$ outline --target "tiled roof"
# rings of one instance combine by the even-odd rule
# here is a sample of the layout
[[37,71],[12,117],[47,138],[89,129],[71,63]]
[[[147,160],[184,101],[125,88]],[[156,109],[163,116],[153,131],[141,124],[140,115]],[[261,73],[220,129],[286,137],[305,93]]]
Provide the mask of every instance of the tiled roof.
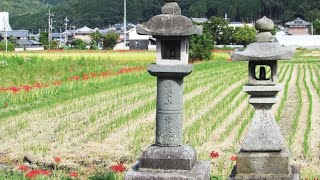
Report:
[[40,42],[32,40],[22,39],[20,39],[16,41],[18,45],[19,44],[21,46],[27,46],[38,45],[42,45]]
[[23,37],[27,38],[28,36],[28,31],[26,30],[11,30],[13,31],[8,31],[7,33],[9,38],[10,37],[12,36],[13,37]]
[[309,22],[305,21],[300,18],[295,19],[294,21],[288,22],[287,21],[286,26],[309,26],[312,24]]

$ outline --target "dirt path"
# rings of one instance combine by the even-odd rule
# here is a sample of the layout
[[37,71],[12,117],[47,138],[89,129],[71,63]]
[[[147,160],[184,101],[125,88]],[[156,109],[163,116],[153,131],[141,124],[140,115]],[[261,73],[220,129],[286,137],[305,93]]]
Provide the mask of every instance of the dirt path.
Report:
[[288,92],[288,98],[282,113],[280,117],[279,124],[281,130],[284,135],[285,139],[287,139],[289,135],[290,134],[292,121],[297,107],[297,101],[298,97],[297,90],[295,86],[295,82],[297,78],[298,65],[294,65],[294,67],[291,79],[289,83]]
[[[283,67],[283,71],[282,69],[283,72],[281,72],[281,77],[284,76],[284,78],[282,82],[279,82],[283,85],[283,89],[278,93],[277,98],[278,102],[274,105],[273,104],[272,111],[273,109],[273,113],[275,116],[277,112],[280,104],[280,102],[282,99],[284,95],[284,90],[285,82],[290,78],[289,75],[289,74],[291,67],[290,65],[286,65],[284,69]],[[288,74],[284,74],[285,69],[288,68],[287,73]]]
[[[311,93],[312,97],[312,107],[311,124],[310,143],[310,158],[313,163],[315,166],[310,168],[316,170],[314,171],[320,173],[320,158],[319,154],[320,150],[320,104],[320,98],[316,92],[316,90],[312,84],[311,82],[310,71],[312,71],[313,70],[308,68],[306,76],[307,83],[310,88]],[[315,76],[313,71],[313,79],[314,79],[316,83],[318,79],[317,80]],[[319,88],[320,84],[318,84]]]
[[304,84],[303,79],[304,81],[304,67],[302,66],[300,66],[300,76],[298,82],[299,80],[299,84],[301,91],[302,96],[302,100],[301,113],[298,121],[298,128],[296,133],[294,137],[295,137],[292,145],[291,152],[291,153],[295,158],[304,159],[303,145],[304,139],[304,135],[306,128],[308,119],[309,101],[308,97]]

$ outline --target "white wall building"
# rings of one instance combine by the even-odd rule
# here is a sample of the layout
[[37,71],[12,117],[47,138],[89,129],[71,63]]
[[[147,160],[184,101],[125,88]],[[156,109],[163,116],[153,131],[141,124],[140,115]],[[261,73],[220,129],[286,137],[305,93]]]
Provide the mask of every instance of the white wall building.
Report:
[[10,31],[12,30],[9,22],[9,13],[7,12],[0,12],[0,31],[6,31],[4,30]]
[[276,34],[276,38],[281,45],[294,48],[298,48],[315,49],[320,49],[320,35],[286,35],[286,33],[282,31]]

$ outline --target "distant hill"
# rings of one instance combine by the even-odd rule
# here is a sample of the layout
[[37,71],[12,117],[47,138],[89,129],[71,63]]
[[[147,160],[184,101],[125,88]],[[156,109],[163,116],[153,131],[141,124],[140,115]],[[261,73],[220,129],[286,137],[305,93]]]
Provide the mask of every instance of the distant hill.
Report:
[[[0,11],[8,11],[10,14],[10,24],[15,29],[20,29],[24,28],[29,30],[33,30],[37,32],[39,28],[43,29],[47,28],[47,14],[49,7],[54,14],[54,26],[58,32],[60,28],[64,28],[63,23],[63,19],[67,16],[71,24],[77,27],[81,27],[85,25],[91,27],[105,27],[111,24],[123,22],[123,0],[0,0]],[[294,0],[180,0],[180,4],[183,14],[189,17],[206,17],[217,16],[224,17],[226,13],[230,21],[242,21],[249,22],[254,21],[265,15],[277,22],[285,22],[300,17],[308,21],[313,21],[317,18],[320,19],[320,7],[318,6],[319,0],[306,0],[302,1]],[[160,7],[164,4],[164,0],[127,0],[127,16],[128,22],[144,22],[152,16],[160,13]]]

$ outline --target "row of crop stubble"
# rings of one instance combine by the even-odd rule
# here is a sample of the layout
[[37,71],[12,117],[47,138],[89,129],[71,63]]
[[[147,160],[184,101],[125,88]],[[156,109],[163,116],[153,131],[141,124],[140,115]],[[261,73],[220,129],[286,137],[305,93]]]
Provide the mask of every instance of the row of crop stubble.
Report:
[[[20,158],[26,154],[33,154],[44,161],[55,155],[61,156],[68,159],[67,163],[77,166],[81,164],[85,166],[93,166],[99,158],[107,161],[98,161],[102,164],[111,164],[116,161],[124,160],[127,165],[135,161],[141,154],[154,140],[155,96],[156,79],[142,71],[104,78],[91,79],[87,81],[74,81],[66,83],[65,98],[42,108],[34,107],[27,111],[18,111],[7,115],[1,119],[1,152],[8,152],[12,158]],[[230,157],[238,152],[240,143],[253,115],[253,110],[247,102],[248,97],[241,89],[247,79],[246,75],[247,67],[245,63],[239,63],[218,61],[196,64],[194,72],[185,79],[185,94],[184,141],[197,149],[199,159],[210,159],[209,152],[216,151],[220,156],[212,161],[212,173],[224,177],[228,175],[234,162],[230,161]],[[319,173],[317,166],[320,161],[313,158],[316,152],[319,152],[319,146],[314,145],[315,126],[318,119],[307,118],[305,128],[299,128],[303,118],[298,112],[298,108],[307,107],[309,114],[316,114],[320,112],[315,109],[315,102],[319,102],[319,62],[286,62],[280,64],[280,80],[284,85],[284,89],[280,94],[281,100],[277,106],[276,115],[281,127],[288,126],[296,131],[283,132],[290,145],[290,139],[295,139],[296,134],[302,129],[303,143],[299,144],[294,141],[290,147],[294,157],[298,162],[305,161],[313,167],[301,169],[308,177]],[[311,103],[300,103],[299,91],[306,92],[301,94],[301,98],[312,99]],[[282,119],[286,112],[294,115],[290,120],[291,124]],[[17,94],[22,100],[32,93],[33,92]],[[297,97],[298,101],[288,102],[291,96]],[[299,72],[304,81],[297,81]],[[41,103],[50,96],[41,98]],[[302,157],[295,151],[301,150]],[[295,96],[292,92],[297,92]],[[303,94],[308,96],[302,97]]]

